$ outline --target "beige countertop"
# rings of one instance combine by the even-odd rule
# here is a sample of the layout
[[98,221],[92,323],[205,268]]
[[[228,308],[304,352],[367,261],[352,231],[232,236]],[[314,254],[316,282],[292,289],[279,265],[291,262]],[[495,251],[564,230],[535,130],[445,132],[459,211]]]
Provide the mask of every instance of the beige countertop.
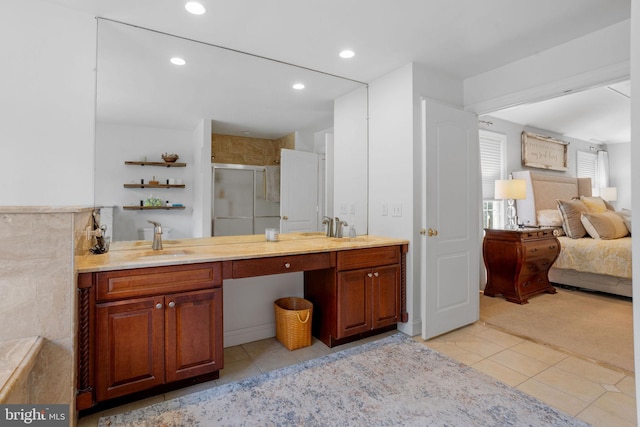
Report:
[[163,241],[163,250],[152,250],[150,241],[113,242],[108,253],[99,255],[87,254],[75,257],[75,268],[78,273],[104,271],[159,266],[270,257],[335,251],[395,245],[409,244],[408,240],[366,235],[350,238],[328,238],[321,232],[313,233],[296,233],[280,234],[278,242],[267,242],[264,235],[229,236],[169,240]]

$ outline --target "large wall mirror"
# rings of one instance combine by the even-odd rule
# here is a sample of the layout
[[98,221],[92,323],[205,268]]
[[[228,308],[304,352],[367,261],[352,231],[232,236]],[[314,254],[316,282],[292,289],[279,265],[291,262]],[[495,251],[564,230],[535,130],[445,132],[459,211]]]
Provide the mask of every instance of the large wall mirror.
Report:
[[[172,230],[171,238],[201,237],[211,235],[212,188],[211,134],[218,134],[272,140],[295,134],[295,151],[324,153],[331,162],[326,168],[333,184],[328,214],[342,217],[356,225],[361,235],[367,228],[367,88],[363,83],[220,47],[110,20],[98,19],[95,205],[103,208],[103,218],[110,226],[113,240],[139,240],[142,228],[149,227],[148,220],[153,220]],[[176,153],[180,156],[175,167],[153,165],[163,162],[162,153]],[[171,58],[180,58],[186,62],[182,65],[171,63]],[[299,91],[291,87],[295,83],[303,83],[305,88]]]

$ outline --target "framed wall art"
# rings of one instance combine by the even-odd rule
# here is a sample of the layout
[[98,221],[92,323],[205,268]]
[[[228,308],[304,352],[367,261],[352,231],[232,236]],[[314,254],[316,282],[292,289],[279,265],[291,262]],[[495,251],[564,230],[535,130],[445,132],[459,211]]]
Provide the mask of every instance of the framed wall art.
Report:
[[569,143],[552,138],[539,135],[523,131],[521,136],[522,142],[522,165],[534,168],[562,171],[567,171],[567,149]]

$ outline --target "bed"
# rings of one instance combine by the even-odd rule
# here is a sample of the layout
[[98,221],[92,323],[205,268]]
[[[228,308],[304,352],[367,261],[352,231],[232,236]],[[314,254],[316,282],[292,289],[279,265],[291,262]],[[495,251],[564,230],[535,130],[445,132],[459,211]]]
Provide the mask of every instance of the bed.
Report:
[[[564,235],[566,227],[556,225],[558,229],[558,237],[561,247],[560,255],[549,271],[549,280],[553,283],[630,297],[632,296],[631,248],[631,237],[623,237],[607,239],[594,239],[588,233],[586,237],[574,238]],[[557,200],[570,201],[575,198],[591,198],[591,182],[589,178],[576,178],[529,171],[513,172],[513,179],[525,179],[527,199],[517,200],[517,209],[518,221],[526,226],[540,226],[538,219],[544,218],[544,212],[558,211]],[[613,209],[609,204],[608,209]]]

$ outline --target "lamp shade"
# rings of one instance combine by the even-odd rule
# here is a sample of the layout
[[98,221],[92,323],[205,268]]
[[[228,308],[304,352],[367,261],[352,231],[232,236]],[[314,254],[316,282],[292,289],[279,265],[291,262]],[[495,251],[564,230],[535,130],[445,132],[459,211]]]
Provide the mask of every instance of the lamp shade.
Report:
[[605,200],[610,202],[612,201],[616,201],[617,199],[617,188],[615,187],[602,187],[604,188],[600,188],[600,197]]
[[508,180],[495,180],[495,198],[498,199],[526,199],[526,181],[519,179],[510,179]]

